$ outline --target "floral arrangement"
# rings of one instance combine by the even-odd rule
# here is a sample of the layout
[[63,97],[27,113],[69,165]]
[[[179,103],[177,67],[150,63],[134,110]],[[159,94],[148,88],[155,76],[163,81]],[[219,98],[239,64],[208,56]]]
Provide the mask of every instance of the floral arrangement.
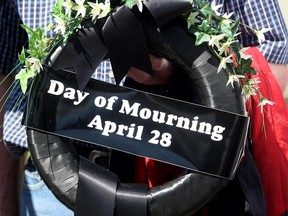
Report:
[[[238,25],[245,25],[240,22],[238,17],[236,20],[229,19],[233,14],[225,14],[221,15],[217,11],[222,5],[209,4],[200,0],[189,0],[193,6],[190,11],[186,12],[183,16],[187,21],[187,25],[188,31],[196,36],[196,46],[205,43],[218,58],[220,62],[217,73],[223,68],[227,71],[229,78],[226,85],[230,85],[234,88],[234,81],[239,82],[242,88],[242,92],[248,100],[249,97],[259,94],[260,100],[259,105],[262,109],[265,104],[273,105],[273,103],[265,98],[261,93],[257,85],[260,81],[250,76],[257,73],[251,65],[252,61],[251,56],[245,55],[245,48],[242,47],[237,38],[238,34]],[[112,13],[114,9],[110,7],[110,0],[99,0],[59,0],[51,12],[55,22],[51,24],[43,31],[39,28],[33,30],[24,25],[22,26],[30,36],[28,49],[23,48],[19,56],[19,60],[23,67],[17,75],[15,79],[20,81],[21,88],[24,94],[27,91],[28,81],[42,71],[42,64],[54,47],[60,43],[65,44],[71,34],[80,28],[84,20],[90,20],[95,23],[100,19]],[[127,5],[129,8],[138,7],[140,13],[143,9],[143,4],[141,0],[122,0],[122,3]],[[271,29],[267,29],[255,30],[246,25],[258,38],[259,44],[265,41],[264,33]],[[52,38],[47,38],[45,34],[49,31],[54,31],[56,35]]]

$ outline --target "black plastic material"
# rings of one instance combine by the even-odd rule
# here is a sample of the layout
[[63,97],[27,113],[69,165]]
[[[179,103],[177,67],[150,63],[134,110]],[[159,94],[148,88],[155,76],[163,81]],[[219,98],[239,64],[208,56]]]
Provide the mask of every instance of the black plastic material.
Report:
[[[220,61],[204,45],[195,47],[195,38],[189,34],[178,23],[175,25],[169,25],[161,30],[161,37],[156,30],[147,31],[148,42],[150,51],[158,55],[166,57],[172,61],[179,70],[164,91],[158,91],[163,95],[199,104],[240,114],[245,114],[245,108],[244,101],[240,92],[240,88],[236,85],[234,89],[225,85],[229,75],[224,71],[216,72]],[[79,166],[75,156],[67,146],[64,138],[53,136],[40,131],[28,129],[29,147],[35,164],[41,176],[57,198],[70,208],[74,209],[76,198]],[[228,182],[227,180],[193,172],[182,175],[161,186],[154,187],[148,191],[148,215],[155,216],[180,216],[191,215],[197,211],[213,198]]]

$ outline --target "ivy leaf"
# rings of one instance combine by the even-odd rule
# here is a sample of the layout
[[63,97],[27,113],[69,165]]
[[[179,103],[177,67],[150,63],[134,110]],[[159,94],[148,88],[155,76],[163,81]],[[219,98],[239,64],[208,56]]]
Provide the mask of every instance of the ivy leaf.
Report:
[[207,34],[202,32],[197,32],[195,33],[196,39],[195,45],[199,45],[205,42],[211,41],[210,40],[210,35]]
[[257,74],[257,71],[251,66],[252,62],[252,61],[251,57],[250,59],[241,59],[241,63],[239,66],[235,68],[237,72],[237,74],[245,75],[246,74],[255,74],[253,75]]
[[63,7],[63,5],[64,1],[62,0],[58,0],[56,4],[52,9],[52,14],[60,17],[65,17],[65,13]]
[[231,29],[230,25],[225,23],[221,23],[220,26],[221,32],[222,32],[228,36],[229,38],[233,39],[234,35],[234,34],[231,30]]
[[234,36],[238,31],[238,29],[240,22],[239,14],[237,14],[235,18],[235,22],[231,25],[231,30]]
[[31,49],[26,51],[28,52],[26,53],[29,53],[31,57],[38,58],[39,54],[38,50],[36,49]]
[[237,63],[239,63],[241,58],[240,53],[240,51],[242,47],[238,47],[240,46],[236,43],[237,44],[231,44],[230,48],[230,52],[234,54],[236,59]]
[[215,16],[216,14],[214,10],[209,6],[209,3],[206,3],[200,10],[200,11],[205,17],[209,17],[207,16],[211,15]]
[[15,76],[15,79],[20,81],[21,91],[22,89],[23,94],[25,94],[27,90],[28,82],[29,79],[34,77],[36,75],[34,71],[26,69],[22,68],[24,69],[21,69],[19,73]]
[[203,0],[196,0],[196,4],[197,4],[199,8],[202,8],[207,4],[209,3],[205,2],[201,1]]
[[199,31],[202,32],[203,32],[210,35],[217,34],[218,31],[213,27],[212,27],[211,23],[207,20],[203,20],[201,24],[201,25],[198,26]]
[[34,30],[23,24],[21,24],[21,26],[27,33],[28,34],[30,35],[31,33],[31,36],[34,32]]
[[35,35],[36,39],[41,40],[43,39],[44,35],[42,29],[38,26],[35,31]]
[[126,0],[125,3],[127,6],[128,7],[131,9],[135,4],[134,2],[136,1],[133,0]]
[[18,58],[21,64],[24,64],[26,57],[26,52],[24,47],[23,46],[20,54],[18,54]]

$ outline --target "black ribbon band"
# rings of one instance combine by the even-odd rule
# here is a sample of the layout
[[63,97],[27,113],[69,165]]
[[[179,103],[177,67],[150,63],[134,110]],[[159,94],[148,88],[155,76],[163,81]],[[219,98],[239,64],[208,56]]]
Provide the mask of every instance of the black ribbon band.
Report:
[[146,216],[147,206],[147,192],[148,190],[147,185],[131,184],[124,184],[120,183],[117,187],[118,181],[117,176],[100,166],[82,158],[80,162],[79,179],[75,212],[75,216],[95,216],[93,215],[102,216]]
[[[34,90],[30,100],[31,106],[24,124],[30,128],[34,128],[57,135],[87,142],[145,157],[169,163],[186,168],[219,176],[230,178],[234,175],[234,169],[237,165],[246,135],[249,119],[244,116],[181,101],[171,99],[139,91],[94,80],[90,80],[83,93],[78,90],[75,74],[62,71],[54,71],[50,69],[43,76],[39,76],[39,86]],[[173,115],[174,122],[170,122]],[[45,151],[45,145],[42,150]]]
[[145,216],[147,211],[147,195],[148,187],[147,185],[133,184],[120,184],[117,190],[116,197],[116,215],[119,216]]
[[117,190],[117,176],[110,172],[109,172],[104,168],[95,164],[84,159],[81,159],[80,165],[79,176],[78,188],[76,202],[75,216],[95,216],[93,215],[102,216],[113,216],[114,211],[116,188]]
[[127,6],[123,6],[118,9],[116,13],[112,14],[107,20],[103,29],[103,35],[105,39],[111,62],[113,68],[113,72],[115,77],[116,83],[120,83],[123,78],[131,67],[132,66],[152,74],[152,69],[148,54],[148,50],[146,42],[145,35],[141,22],[137,19],[136,19],[134,14]]
[[145,32],[141,20],[137,17],[145,16],[145,20],[149,20],[156,25],[155,30],[166,24],[173,19],[191,8],[191,3],[186,0],[175,0],[171,1],[159,0],[144,1],[146,13],[141,13],[137,10],[130,10],[126,5],[122,6],[108,18],[97,21],[97,24],[84,27],[84,29],[79,30],[76,34],[72,36],[57,58],[51,65],[54,70],[62,69],[75,71],[76,73],[79,89],[83,90],[91,76],[98,66],[101,61],[107,56],[110,58],[116,83],[119,84],[130,68],[135,67],[152,75],[152,69],[148,53],[148,48],[146,42]]

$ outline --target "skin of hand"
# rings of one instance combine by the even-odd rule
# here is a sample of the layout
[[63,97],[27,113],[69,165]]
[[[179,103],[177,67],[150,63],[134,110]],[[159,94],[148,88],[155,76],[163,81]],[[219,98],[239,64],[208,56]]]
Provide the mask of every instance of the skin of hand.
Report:
[[[0,192],[0,215],[19,216],[19,200],[20,178],[20,166],[21,160],[13,158],[13,157],[8,151],[3,141],[3,129],[1,125],[0,132],[0,177],[1,181]],[[11,83],[12,78],[7,78],[0,86],[0,92],[2,93],[6,92],[8,88]],[[0,125],[4,124],[3,123],[4,113],[4,108],[0,113]],[[4,97],[0,102],[0,110],[5,102],[5,98]],[[5,77],[5,75],[0,75],[0,83]]]
[[174,68],[173,64],[171,62],[164,58],[157,57],[151,54],[149,55],[150,59],[152,68],[154,73],[153,76],[143,71],[136,68],[132,67],[127,74],[127,76],[131,78],[135,81],[142,84],[147,85],[163,85],[167,83],[173,74]]
[[288,86],[288,65],[280,64],[268,63],[271,70],[275,77],[278,82],[279,85],[281,89],[283,94],[284,94],[285,90]]
[[[135,81],[142,84],[151,85],[161,85],[166,84],[173,74],[174,68],[173,64],[166,59],[157,57],[151,54],[149,56],[154,73],[153,76],[138,69],[133,67],[130,69],[127,75]],[[269,63],[268,63],[273,74],[278,82],[280,87],[283,94],[288,87],[288,65]]]

